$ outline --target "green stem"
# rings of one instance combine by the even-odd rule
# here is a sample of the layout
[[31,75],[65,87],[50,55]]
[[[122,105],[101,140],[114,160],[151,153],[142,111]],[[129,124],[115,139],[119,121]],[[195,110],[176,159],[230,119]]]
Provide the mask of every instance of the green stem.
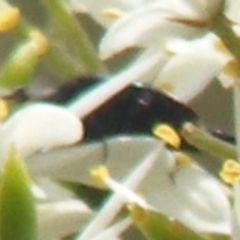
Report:
[[[238,62],[240,65],[240,43],[239,39],[236,35],[232,29],[231,25],[227,19],[222,15],[224,14],[218,14],[214,20],[212,22],[212,28],[215,33],[219,36],[227,48]],[[236,139],[236,151],[237,151],[236,155],[237,155],[235,159],[237,159],[237,157],[240,162],[240,86],[238,82],[236,82],[234,88],[234,92],[233,96],[234,100],[234,111]]]
[[97,55],[92,45],[84,31],[76,20],[72,15],[68,13],[67,9],[64,6],[63,1],[59,0],[42,0],[46,8],[55,22],[56,26],[60,31],[59,32],[62,36],[62,37],[66,39],[68,43],[68,47],[73,51],[79,61],[82,62],[87,72],[93,73],[104,72],[106,71],[103,64]]
[[236,59],[240,64],[240,43],[239,39],[236,35],[232,29],[230,22],[226,18],[223,14],[219,13],[211,22],[211,27],[213,32],[220,37],[222,41],[227,48]]
[[186,123],[183,127],[181,134],[186,141],[200,150],[202,150],[212,155],[224,160],[229,159],[235,159],[237,158],[237,154],[236,149],[233,145],[227,143],[215,137],[194,125],[190,123]]
[[236,83],[234,87],[234,92],[233,96],[234,100],[234,114],[235,126],[236,144],[237,148],[236,146],[237,151],[238,161],[240,161],[240,87],[239,83]]

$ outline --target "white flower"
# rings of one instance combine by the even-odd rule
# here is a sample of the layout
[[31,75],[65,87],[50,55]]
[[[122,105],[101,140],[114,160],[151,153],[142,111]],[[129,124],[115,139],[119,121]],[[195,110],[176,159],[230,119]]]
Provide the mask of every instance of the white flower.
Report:
[[176,98],[182,102],[188,102],[206,88],[211,81],[218,76],[222,79],[228,78],[223,84],[224,86],[233,80],[226,74],[221,74],[224,66],[232,59],[230,55],[216,47],[219,41],[217,37],[212,34],[210,29],[211,21],[218,13],[223,11],[227,15],[233,15],[234,1],[230,0],[226,1],[220,0],[211,1],[199,0],[195,1],[185,0],[173,0],[165,1],[161,0],[145,1],[128,1],[106,0],[97,3],[93,1],[69,1],[70,8],[74,10],[85,8],[96,20],[102,24],[107,15],[101,13],[113,10],[112,15],[117,10],[122,13],[107,25],[107,30],[100,43],[99,51],[102,58],[106,59],[127,48],[134,47],[138,47],[142,49],[141,53],[135,63],[138,64],[138,62],[158,54],[159,58],[158,64],[149,69],[148,74],[142,77],[142,81],[153,84],[157,88],[162,90]]
[[[5,121],[0,126],[0,165],[4,161],[11,147],[14,147],[19,155],[24,159],[39,151],[45,151],[54,148],[73,144],[80,140],[83,136],[83,127],[80,119],[62,107],[45,103],[35,103],[23,107],[15,112]],[[32,186],[32,192],[36,201],[38,228],[39,232],[38,236],[38,240],[47,240],[60,239],[79,230],[92,212],[87,205],[75,197],[74,194],[53,182],[48,178],[38,178],[33,176],[34,182]]]
[[[102,40],[100,46],[100,54],[103,58],[107,58],[129,47],[138,46],[149,52],[163,54],[165,53],[169,60],[165,65],[160,64],[158,70],[154,69],[149,80],[158,88],[170,94],[184,102],[190,101],[194,97],[207,86],[210,81],[220,73],[223,67],[230,59],[228,55],[223,53],[215,47],[217,40],[212,34],[208,34],[208,24],[222,6],[222,1],[155,1],[154,3],[146,5],[130,12],[114,23],[108,30]],[[179,43],[180,38],[182,40],[180,45]]]
[[[170,217],[176,218],[191,228],[201,232],[230,233],[230,205],[222,185],[213,177],[202,169],[193,164],[182,165],[176,164],[174,155],[164,147],[157,154],[156,150],[159,146],[159,141],[152,138],[144,137],[126,137],[118,138],[117,137],[105,141],[108,150],[106,163],[110,172],[112,177],[117,180],[127,182],[131,180],[126,186],[130,189],[135,189],[143,195],[149,205],[158,211],[165,214]],[[92,181],[87,172],[102,162],[103,148],[101,143],[94,143],[68,149],[63,149],[36,156],[28,160],[29,164],[30,170],[35,176],[37,173],[41,176],[45,175],[67,181],[82,182],[88,185],[92,185]],[[120,206],[115,204],[123,204],[123,200],[118,198],[122,196],[124,200],[140,204],[132,195],[116,187],[110,183],[110,187],[115,189],[119,193],[117,202],[108,210],[113,214]],[[143,156],[151,165],[143,168],[142,172],[137,170]],[[106,221],[106,211],[103,215],[105,218],[97,221],[102,223]],[[154,156],[154,160],[149,160],[150,156]],[[57,162],[52,166],[53,159]],[[41,168],[40,162],[45,166]],[[106,224],[102,229],[106,228]],[[129,174],[129,177],[125,177]]]

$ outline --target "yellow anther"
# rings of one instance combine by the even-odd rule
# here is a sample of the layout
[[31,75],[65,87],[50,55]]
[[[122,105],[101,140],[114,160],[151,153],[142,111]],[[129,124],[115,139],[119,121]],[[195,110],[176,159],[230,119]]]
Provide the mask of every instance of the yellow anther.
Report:
[[0,32],[3,32],[8,31],[15,27],[19,21],[20,17],[20,12],[18,8],[9,8],[0,12]]
[[148,216],[147,210],[135,204],[128,204],[127,207],[128,211],[129,210],[131,218],[136,222],[139,224],[140,223],[142,223],[146,221]]
[[34,30],[32,31],[31,31],[29,35],[32,40],[34,43],[36,47],[36,50],[38,55],[42,55],[47,51],[48,47],[48,42],[44,35],[39,31],[38,30]]
[[7,103],[2,99],[0,99],[0,120],[4,119],[8,114],[9,111]]
[[175,130],[171,127],[168,125],[164,124],[160,124],[160,125],[155,126],[153,130],[153,134],[157,137],[161,139],[166,143],[175,148],[179,148],[181,144],[181,140],[179,136]]
[[99,187],[104,188],[105,186],[105,180],[108,176],[109,178],[109,173],[107,167],[103,166],[99,166],[99,167],[90,171],[91,176],[92,178],[96,183]]
[[177,54],[175,52],[173,49],[169,48],[166,47],[166,48],[160,50],[160,52],[164,53],[164,55],[171,57]]
[[176,165],[177,166],[183,166],[190,167],[194,165],[192,159],[187,155],[181,152],[176,152],[175,154],[174,152],[174,157]]
[[121,10],[114,8],[108,8],[110,9],[105,9],[101,12],[101,16],[103,16],[105,18],[111,19],[115,19],[119,18],[124,15],[124,11],[123,13]]
[[230,61],[224,66],[223,70],[223,74],[224,74],[228,76],[233,80],[232,83],[232,84],[227,83],[229,84],[226,86],[230,87],[228,86],[233,86],[235,80],[236,81],[240,81],[240,66],[238,62],[233,60],[234,61]]
[[233,160],[227,160],[224,164],[222,168],[222,170],[219,174],[223,181],[230,184],[234,184],[235,182],[240,181],[240,164]]
[[173,85],[168,81],[159,81],[161,82],[156,84],[158,88],[159,89],[165,92],[172,92],[173,88]]

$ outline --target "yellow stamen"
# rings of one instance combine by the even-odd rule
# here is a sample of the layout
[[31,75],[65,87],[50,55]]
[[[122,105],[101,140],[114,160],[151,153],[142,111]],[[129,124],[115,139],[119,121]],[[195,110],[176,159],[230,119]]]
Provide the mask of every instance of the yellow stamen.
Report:
[[20,17],[20,12],[18,8],[9,8],[0,12],[0,32],[3,32],[8,31],[12,29],[16,26],[19,21]]
[[101,14],[104,18],[113,19],[117,19],[123,16],[124,14],[121,10],[114,8],[110,8],[108,9],[104,9],[101,13]]
[[146,210],[146,209],[143,208],[135,204],[128,204],[127,207],[128,211],[129,210],[131,218],[136,222],[138,223],[142,223],[147,220],[148,214]]
[[0,120],[4,119],[8,114],[9,111],[8,106],[6,102],[7,101],[5,101],[2,99],[0,99]]
[[222,170],[219,174],[223,181],[230,184],[234,184],[235,182],[240,181],[240,164],[233,160],[227,160],[224,164],[222,168]]
[[218,52],[222,54],[223,56],[223,57],[227,58],[229,62],[224,66],[222,71],[221,76],[219,79],[222,86],[226,89],[232,88],[233,87],[236,80],[239,79],[240,70],[238,65],[239,65],[236,61],[232,60],[232,56],[224,44],[220,39],[217,38],[212,41],[212,44],[214,48]]
[[179,148],[181,144],[181,140],[179,136],[175,130],[171,127],[168,125],[164,124],[160,124],[160,125],[155,126],[153,130],[153,134],[157,137],[161,139],[166,143],[173,147],[178,149]]
[[166,81],[160,81],[159,85],[158,83],[157,85],[158,89],[159,89],[165,92],[172,92],[173,88],[173,86],[170,82]]
[[99,187],[104,188],[105,186],[105,180],[108,176],[109,178],[109,173],[107,167],[103,166],[99,166],[99,167],[90,171],[91,176],[92,178],[96,183]]
[[38,30],[35,30],[31,31],[29,35],[32,40],[36,46],[36,50],[38,55],[42,55],[47,51],[48,47],[48,42],[44,35],[39,31]]
[[234,81],[240,81],[240,66],[238,62],[233,60],[231,61],[230,61],[224,66],[223,70],[223,74],[224,74],[230,77],[231,80],[232,78],[232,84],[229,83],[230,79],[228,82],[226,86],[228,87],[228,88],[233,86],[234,85]]
[[217,51],[229,56],[230,56],[230,54],[228,50],[224,44],[220,39],[214,39],[213,44],[213,46]]
[[192,159],[187,155],[181,152],[176,152],[175,154],[174,152],[174,157],[176,164],[176,166],[183,166],[190,167],[194,165]]

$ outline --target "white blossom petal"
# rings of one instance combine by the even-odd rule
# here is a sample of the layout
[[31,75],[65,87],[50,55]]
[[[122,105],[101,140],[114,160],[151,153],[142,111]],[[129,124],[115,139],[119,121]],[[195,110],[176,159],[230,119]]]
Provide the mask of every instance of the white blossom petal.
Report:
[[[138,188],[138,192],[140,192],[151,206],[158,212],[165,214],[171,218],[175,218],[195,231],[202,232],[226,234],[230,234],[231,230],[230,204],[227,197],[224,189],[220,182],[202,169],[195,165],[176,166],[176,169],[170,166],[166,169],[162,170],[163,162],[171,161],[171,153],[166,151],[163,153],[162,151],[161,156],[147,176]],[[119,190],[119,194],[125,194],[127,199],[131,202],[131,197],[127,190],[124,191],[119,188],[113,188]]]
[[100,54],[103,58],[107,58],[127,48],[135,46],[147,47],[151,44],[158,44],[159,49],[164,46],[167,40],[174,38],[193,38],[199,36],[199,34],[202,34],[202,29],[200,30],[195,27],[191,27],[175,21],[170,21],[170,19],[182,16],[187,17],[186,14],[192,17],[198,17],[189,9],[185,8],[185,6],[181,4],[174,5],[170,4],[165,4],[150,4],[147,6],[138,9],[123,17],[118,21],[111,26],[106,34],[102,40],[100,47]]
[[169,44],[169,50],[176,53],[165,65],[160,71],[158,76],[156,78],[154,85],[158,88],[182,102],[189,102],[193,98],[203,91],[206,87],[221,71],[223,67],[230,59],[227,55],[222,53],[214,48],[214,41],[216,41],[216,38],[210,34],[203,38],[199,40],[190,42],[182,41],[176,41]]
[[154,151],[150,152],[136,168],[135,167],[130,176],[125,179],[123,185],[118,183],[108,176],[101,176],[102,171],[98,172],[99,170],[98,168],[94,173],[100,174],[100,178],[103,177],[102,181],[115,192],[108,200],[98,213],[97,215],[80,236],[79,240],[86,240],[98,235],[103,229],[107,227],[122,207],[125,202],[124,199],[130,199],[131,202],[135,202],[143,206],[147,206],[146,202],[140,197],[130,191],[127,187],[131,189],[136,188],[148,173],[154,165],[154,163],[158,160],[158,156],[164,148],[162,144],[161,146],[156,147]]
[[[93,182],[89,175],[89,171],[99,164],[106,163],[109,170],[114,178],[119,180],[125,178],[128,173],[138,164],[141,159],[159,145],[159,141],[150,137],[133,137],[121,136],[105,140],[104,142],[99,142],[83,144],[76,146],[58,149],[43,153],[37,154],[26,160],[31,174],[36,177],[43,176],[48,176],[57,179],[84,183],[92,186]],[[131,151],[127,150],[131,148]]]
[[237,23],[239,24],[240,22],[240,17],[239,13],[240,5],[240,1],[232,0],[227,0],[225,5],[225,9],[224,12],[226,16],[230,19],[231,19],[232,22]]
[[0,126],[0,134],[1,138],[0,149],[0,159],[3,160],[7,152],[11,146],[15,147],[18,152],[22,157],[26,157],[39,150],[45,150],[65,145],[72,144],[80,140],[83,135],[83,128],[81,123],[77,117],[65,109],[51,104],[40,103],[38,104],[32,104],[21,109],[16,112]]
[[55,201],[62,201],[67,199],[74,198],[75,194],[70,190],[62,186],[51,179],[46,177],[42,178],[40,178],[34,179],[36,184],[35,186],[42,192],[38,192],[43,194],[39,195],[34,195],[36,199],[38,202]]
[[135,66],[136,64],[137,66],[138,62],[144,62],[148,59],[153,57],[154,55],[156,59],[158,56],[158,61],[156,65],[148,69],[150,70],[146,72],[146,73],[142,75],[142,77],[137,80],[140,82],[142,82],[147,84],[148,85],[153,86],[153,84],[156,80],[156,78],[159,74],[159,73],[164,66],[171,57],[171,53],[169,54],[167,54],[159,50],[156,45],[152,45],[154,46],[149,46],[147,49],[143,51],[141,55],[140,54],[135,62]]
[[72,199],[62,201],[54,201],[54,202],[38,204],[37,208],[38,216],[38,223],[39,233],[38,240],[46,240],[59,239],[65,236],[67,236],[75,232],[79,231],[80,228],[84,226],[85,221],[90,217],[91,211],[85,204],[78,200]]
[[226,193],[223,187],[220,182],[202,169],[193,166],[191,167],[184,167],[179,169],[174,178],[178,187],[180,193],[177,198],[175,198],[178,202],[174,202],[173,207],[175,203],[176,205],[181,204],[182,208],[177,209],[179,216],[177,217],[194,229],[204,232],[213,232],[226,234],[230,234],[231,230],[230,221],[230,204],[227,197]]
[[[164,149],[158,157],[159,159],[154,165],[139,187],[138,190],[150,204],[161,212],[171,217],[174,217],[193,228],[201,231],[229,233],[230,229],[229,224],[230,220],[229,213],[229,203],[220,183],[214,178],[204,171],[198,168],[182,168],[174,173],[174,157],[170,151]],[[104,160],[104,151],[103,143],[94,143],[71,148],[55,150],[54,151],[36,156],[28,160],[29,170],[34,176],[43,175],[48,175],[54,178],[70,181],[81,182],[91,186],[93,184],[87,172]],[[119,181],[125,179],[127,175],[132,173],[132,169],[139,164],[139,159],[141,159],[155,149],[159,145],[159,141],[153,138],[141,137],[115,137],[104,142],[107,149],[105,161],[113,178]]]

